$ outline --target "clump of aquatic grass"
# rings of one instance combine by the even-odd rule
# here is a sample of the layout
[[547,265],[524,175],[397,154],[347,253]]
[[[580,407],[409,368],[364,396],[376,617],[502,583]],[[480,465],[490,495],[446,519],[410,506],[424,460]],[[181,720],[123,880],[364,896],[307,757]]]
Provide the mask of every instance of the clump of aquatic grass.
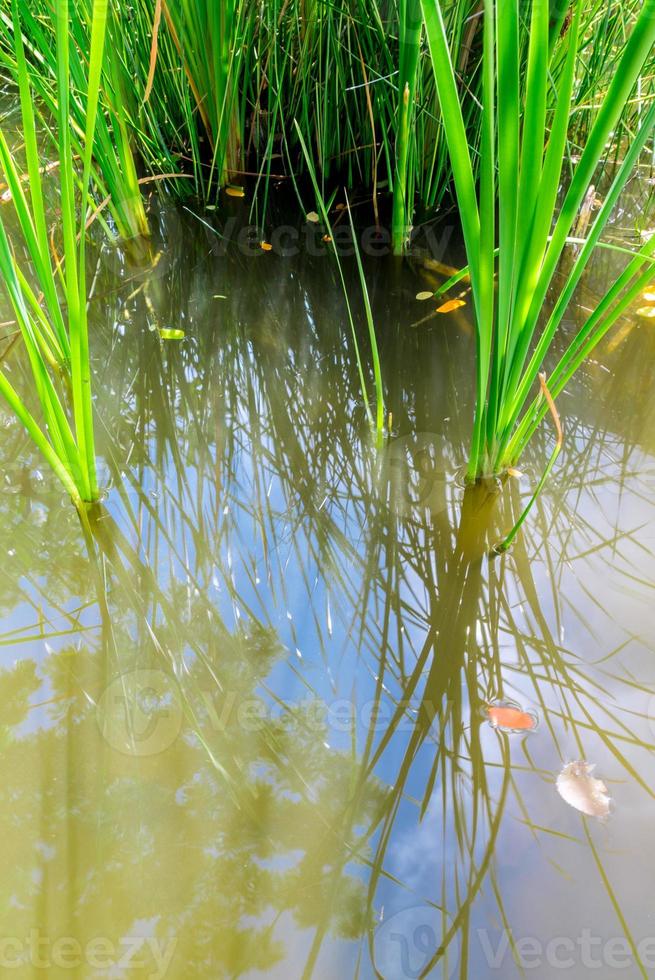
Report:
[[181,0],[175,3],[162,0],[160,5],[172,38],[182,60],[196,104],[197,111],[210,142],[213,154],[213,164],[224,185],[232,174],[243,169],[242,156],[243,121],[239,119],[239,86],[246,42],[244,28],[246,19],[254,12],[253,7],[238,0],[224,0],[220,4],[209,0]]
[[[566,54],[551,96],[551,55],[548,6],[536,0],[529,4],[528,47],[524,71],[521,55],[522,31],[518,0],[485,0],[483,22],[482,103],[479,188],[474,178],[474,159],[468,143],[456,73],[451,58],[439,0],[421,0],[466,246],[475,309],[477,344],[477,402],[469,469],[470,478],[496,474],[515,463],[549,408],[543,395],[532,400],[532,391],[576,288],[616,204],[654,128],[655,108],[646,111],[617,171],[611,187],[569,272],[559,281],[555,274],[582,204],[655,41],[655,0],[646,0],[635,21],[612,80],[590,122],[586,143],[558,208],[581,37],[582,1],[575,2],[565,36]],[[548,378],[548,389],[555,399],[580,364],[635,298],[651,276],[655,236],[629,262],[567,347]],[[549,293],[554,295],[552,312],[545,318],[543,313]]]
[[[111,36],[119,53],[120,70],[124,80],[123,89],[129,97],[131,136],[131,145],[150,176],[141,183],[148,183],[165,178],[171,191],[183,197],[192,189],[198,197],[205,193],[205,180],[200,131],[195,117],[198,112],[194,98],[171,34],[165,27],[162,0],[156,0],[153,8],[151,3],[134,3],[129,30],[125,30],[123,18],[115,17],[112,25]],[[189,164],[195,184],[177,179],[183,176],[188,177]]]
[[32,86],[21,34],[20,1],[13,0],[11,8],[15,57],[25,145],[25,173],[11,151],[4,133],[0,129],[0,166],[30,263],[24,267],[20,260],[18,243],[11,243],[0,216],[0,273],[22,336],[42,419],[33,414],[28,403],[11,384],[6,372],[0,369],[0,391],[77,505],[94,500],[98,497],[89,357],[85,260],[86,227],[93,154],[107,25],[106,0],[94,0],[91,12],[87,86],[84,93],[86,115],[82,146],[82,173],[76,177],[70,124],[71,50],[69,0],[57,0],[53,29],[56,35],[58,168],[63,249],[60,259],[52,254],[44,200],[44,181],[40,164]]
[[[423,15],[420,0],[400,0],[398,8],[399,47],[398,52],[398,111],[394,128],[395,171],[393,185],[392,242],[395,254],[402,254],[409,244],[417,200],[425,211],[433,210],[441,201],[449,173],[449,163],[443,138],[443,130],[436,109],[433,75],[429,58],[423,57]],[[465,76],[468,108],[468,139],[474,145],[478,142],[479,116],[476,101],[479,81],[476,60],[473,51],[478,27],[477,0],[458,0],[443,6],[451,55],[459,76]]]
[[[47,0],[36,0],[35,4],[21,5],[20,30],[26,56],[20,65],[16,56],[18,21],[7,12],[0,12],[0,65],[17,86],[21,85],[20,72],[27,73],[33,95],[59,128],[64,121],[69,130],[72,151],[82,160],[86,151],[84,143],[88,113],[87,100],[91,82],[88,56],[91,49],[95,4],[92,8],[85,0],[75,0],[66,4],[71,44],[68,51],[67,68],[70,90],[66,95],[66,115],[62,116],[59,98],[61,93],[60,50],[56,30],[56,18]],[[133,152],[133,130],[130,107],[130,85],[120,54],[123,39],[127,32],[109,0],[104,0],[104,14],[112,40],[107,46],[98,87],[98,99],[92,160],[94,181],[112,216],[119,236],[125,240],[148,235],[148,225]],[[48,118],[44,118],[44,128],[47,132]],[[53,139],[56,144],[59,134],[55,133]]]
[[176,5],[161,0],[163,19],[158,33],[171,35],[185,70],[195,104],[197,128],[208,138],[211,152],[208,164],[222,186],[247,168],[262,179],[267,192],[270,177],[306,169],[304,154],[293,123],[297,119],[305,134],[314,168],[323,181],[339,169],[347,183],[370,187],[375,201],[379,187],[393,185],[393,130],[396,107],[395,75],[398,59],[395,3],[382,5],[375,0],[343,0],[329,4],[296,0],[270,0],[265,5],[251,0],[232,0],[217,7],[206,0],[188,0]]
[[[576,82],[572,118],[571,136],[578,145],[583,145],[594,117],[594,109],[601,101],[612,78],[618,69],[627,37],[641,8],[641,0],[629,0],[623,3],[609,3],[604,0],[593,0],[583,9],[580,33],[581,41],[576,74]],[[626,104],[622,116],[622,125],[629,132],[634,132],[644,112],[654,95],[653,58],[651,53],[633,94]],[[551,47],[556,44],[561,34],[565,40],[568,22],[566,5],[562,5],[557,17],[551,24]],[[552,66],[555,73],[565,60],[566,48],[564,44],[560,44]]]
[[[94,182],[109,204],[120,235],[130,238],[147,230],[136,166],[146,169],[146,180],[168,178],[173,191],[185,196],[191,182],[174,179],[191,169],[196,191],[208,196],[213,189],[252,173],[265,211],[274,180],[306,172],[305,158],[292,121],[298,120],[321,184],[336,179],[370,194],[377,221],[381,193],[393,196],[392,231],[394,251],[404,252],[417,210],[422,220],[432,218],[447,194],[451,173],[420,0],[334,0],[328,3],[305,0],[180,0],[133,0],[128,17],[114,6],[109,27],[111,41],[104,71],[94,159]],[[570,138],[583,141],[609,80],[617,73],[623,41],[638,11],[640,0],[593,0],[584,7],[580,21]],[[476,0],[443,0],[441,7],[476,178],[481,125],[482,8]],[[51,114],[55,114],[56,48],[50,24],[50,0],[36,0],[24,9],[23,30],[35,93]],[[83,135],[85,74],[89,35],[88,0],[76,0],[71,6],[72,72],[71,121],[74,142]],[[566,5],[559,5],[547,28],[550,72],[558,85],[565,67],[570,27]],[[15,81],[11,17],[0,11],[0,70]],[[626,125],[633,128],[639,123],[649,91],[647,80],[625,112]],[[523,76],[527,57],[527,31],[522,30],[519,57]],[[554,105],[555,90],[548,86],[547,105]]]

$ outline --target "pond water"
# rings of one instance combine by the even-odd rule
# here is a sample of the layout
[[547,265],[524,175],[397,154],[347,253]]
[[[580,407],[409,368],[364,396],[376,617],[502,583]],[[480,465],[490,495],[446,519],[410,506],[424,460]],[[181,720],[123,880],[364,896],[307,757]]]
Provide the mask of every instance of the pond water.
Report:
[[[501,488],[463,489],[471,414],[474,341],[466,307],[444,316],[414,298],[441,278],[420,261],[368,260],[367,271],[380,344],[390,439],[378,449],[367,425],[342,290],[333,261],[316,247],[285,255],[227,244],[188,210],[163,209],[156,243],[140,261],[107,247],[99,254],[92,303],[94,372],[104,499],[84,528],[14,420],[0,409],[2,460],[0,698],[0,934],[3,977],[126,977],[475,977],[652,975],[655,970],[653,821],[655,817],[655,402],[655,326],[632,317],[614,330],[558,402],[566,432],[563,455],[512,551],[493,558],[490,549],[515,522],[546,464],[553,436],[545,425],[515,475]],[[614,803],[605,820],[585,816],[558,793],[555,781],[567,762],[593,763]],[[495,708],[512,706],[523,730],[507,732],[490,724]],[[600,289],[612,259],[602,255],[584,289]],[[363,319],[352,261],[344,261],[355,315]],[[184,329],[185,340],[160,342],[158,328]]]

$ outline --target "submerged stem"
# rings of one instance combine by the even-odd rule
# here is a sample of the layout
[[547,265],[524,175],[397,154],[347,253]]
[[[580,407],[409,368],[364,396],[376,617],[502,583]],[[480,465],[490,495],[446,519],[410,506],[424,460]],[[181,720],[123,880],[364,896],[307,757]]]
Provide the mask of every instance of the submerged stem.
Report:
[[510,548],[540,494],[543,489],[563,446],[564,435],[560,417],[553,398],[547,385],[545,373],[540,373],[539,378],[542,394],[546,402],[555,426],[557,438],[553,452],[536,489],[528,504],[517,522],[503,542],[496,547],[497,552],[502,553]]

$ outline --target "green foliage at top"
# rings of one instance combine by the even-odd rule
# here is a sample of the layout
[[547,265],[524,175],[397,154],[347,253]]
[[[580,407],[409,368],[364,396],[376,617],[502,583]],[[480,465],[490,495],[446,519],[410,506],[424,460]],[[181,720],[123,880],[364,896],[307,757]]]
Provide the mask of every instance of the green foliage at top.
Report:
[[[272,178],[296,176],[307,169],[294,121],[298,123],[311,155],[313,168],[325,184],[336,177],[367,192],[378,215],[381,194],[393,195],[393,239],[396,252],[405,250],[417,210],[421,217],[433,215],[450,188],[451,171],[421,0],[179,0],[137,0],[124,9],[108,0],[110,41],[103,73],[94,155],[98,188],[107,195],[119,236],[130,237],[148,232],[137,174],[143,167],[147,183],[165,178],[182,196],[194,191],[213,196],[217,187],[257,174],[265,211]],[[597,105],[617,71],[623,46],[641,6],[639,0],[594,0],[581,10],[574,84],[571,88],[570,139],[585,140]],[[475,174],[479,163],[483,40],[482,9],[475,0],[445,0],[440,4]],[[34,89],[47,109],[56,115],[56,46],[49,0],[35,0],[23,14],[23,30]],[[89,0],[74,0],[71,4],[71,120],[74,139],[83,133],[86,62],[90,31]],[[549,62],[553,80],[558,81],[566,64],[571,6],[544,7]],[[0,12],[0,69],[16,80],[12,19]],[[531,4],[520,5],[519,57],[522,74],[527,64]],[[625,107],[624,124],[631,132],[650,89],[645,74],[638,101]],[[544,97],[552,109],[557,90],[549,83]]]

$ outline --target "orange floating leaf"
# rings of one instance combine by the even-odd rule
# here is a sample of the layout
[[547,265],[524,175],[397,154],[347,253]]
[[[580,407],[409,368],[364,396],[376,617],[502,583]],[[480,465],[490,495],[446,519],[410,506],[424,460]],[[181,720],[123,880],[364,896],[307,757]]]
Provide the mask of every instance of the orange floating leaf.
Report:
[[458,299],[454,299],[446,302],[438,308],[436,312],[442,314],[446,314],[454,311],[466,305],[465,301]]
[[509,732],[522,732],[533,731],[537,726],[537,718],[533,713],[523,711],[520,706],[509,703],[489,705],[487,711],[488,720],[493,728]]
[[225,193],[229,196],[235,198],[245,198],[245,191],[243,187],[233,186],[227,186],[225,189]]
[[272,251],[273,247],[270,243],[263,241],[260,243],[262,251],[268,252]]

